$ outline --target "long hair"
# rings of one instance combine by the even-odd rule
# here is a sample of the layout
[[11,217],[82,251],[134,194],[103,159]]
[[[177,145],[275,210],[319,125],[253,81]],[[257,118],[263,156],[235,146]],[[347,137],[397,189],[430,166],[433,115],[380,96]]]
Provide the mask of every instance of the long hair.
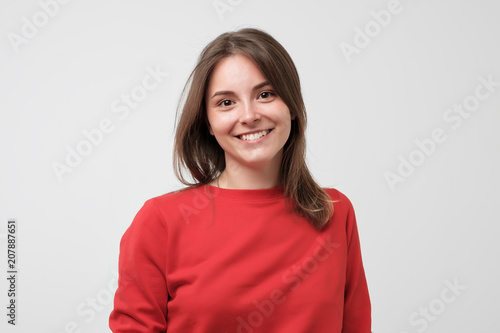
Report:
[[[267,33],[257,29],[247,28],[232,32],[223,33],[205,47],[199,56],[197,64],[188,79],[183,91],[177,112],[182,111],[177,124],[174,147],[174,170],[177,177],[183,184],[194,188],[214,181],[226,168],[223,150],[209,131],[205,99],[206,92],[211,74],[214,68],[222,59],[234,55],[244,55],[252,59],[290,110],[292,118],[290,135],[284,146],[280,170],[280,182],[284,189],[284,195],[292,204],[295,211],[306,218],[318,230],[325,226],[333,214],[333,205],[329,195],[314,181],[305,162],[305,131],[307,118],[297,70],[290,56],[280,43]],[[187,181],[182,170],[187,169],[194,181]]]

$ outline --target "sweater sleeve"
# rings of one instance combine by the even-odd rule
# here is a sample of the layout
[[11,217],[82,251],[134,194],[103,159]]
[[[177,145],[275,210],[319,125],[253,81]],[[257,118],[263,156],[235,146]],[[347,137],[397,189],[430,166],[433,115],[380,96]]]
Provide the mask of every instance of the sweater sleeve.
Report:
[[371,333],[371,304],[362,260],[360,243],[354,210],[351,203],[348,198],[342,195],[344,197],[340,200],[345,202],[347,211],[346,232],[348,246],[347,251],[346,283],[345,287],[344,306],[343,324],[342,333]]
[[114,307],[109,318],[109,325],[112,332],[117,333],[140,333],[144,332],[153,333],[166,332],[167,326],[166,318],[168,294],[165,276],[167,235],[166,225],[153,199],[147,201],[139,211],[122,237],[120,244],[118,289],[115,294]]

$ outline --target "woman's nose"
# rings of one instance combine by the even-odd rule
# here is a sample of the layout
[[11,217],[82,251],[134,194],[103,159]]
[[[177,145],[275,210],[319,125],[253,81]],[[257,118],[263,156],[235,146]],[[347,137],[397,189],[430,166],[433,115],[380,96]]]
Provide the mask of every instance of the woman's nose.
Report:
[[240,118],[240,122],[243,123],[251,123],[261,118],[260,114],[257,109],[255,105],[254,106],[251,102],[247,102],[242,105],[242,112]]

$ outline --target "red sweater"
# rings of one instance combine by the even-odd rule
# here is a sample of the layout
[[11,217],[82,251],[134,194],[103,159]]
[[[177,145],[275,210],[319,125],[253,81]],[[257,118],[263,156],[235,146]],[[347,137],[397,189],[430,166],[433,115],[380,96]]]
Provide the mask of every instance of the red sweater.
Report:
[[334,215],[325,229],[318,231],[305,219],[290,211],[283,198],[283,188],[248,190],[221,189],[207,185],[197,188],[167,194],[148,200],[140,210],[120,242],[119,281],[109,322],[111,330],[116,333],[156,332],[185,333],[371,333],[371,306],[364,272],[354,211],[348,198],[335,189],[325,189],[334,201]]

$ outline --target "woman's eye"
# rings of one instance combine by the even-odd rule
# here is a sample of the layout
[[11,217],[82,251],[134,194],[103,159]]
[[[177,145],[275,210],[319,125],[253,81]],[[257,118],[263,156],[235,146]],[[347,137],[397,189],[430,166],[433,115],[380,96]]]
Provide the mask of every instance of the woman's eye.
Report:
[[267,91],[266,92],[262,92],[259,96],[261,98],[267,99],[268,98],[274,95],[274,93]]
[[223,100],[217,105],[222,106],[230,106],[232,105],[232,101],[230,100]]

